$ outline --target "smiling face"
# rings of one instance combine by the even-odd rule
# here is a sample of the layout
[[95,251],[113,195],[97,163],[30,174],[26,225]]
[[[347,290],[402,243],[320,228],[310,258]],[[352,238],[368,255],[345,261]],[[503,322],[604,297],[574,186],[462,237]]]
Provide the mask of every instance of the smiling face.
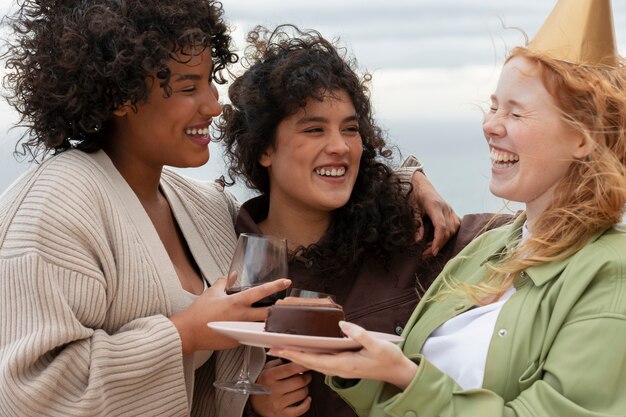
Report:
[[270,183],[270,198],[272,209],[283,207],[304,212],[323,212],[329,216],[331,211],[341,207],[348,202],[358,175],[360,158],[362,153],[362,142],[359,132],[358,120],[355,109],[348,95],[343,91],[334,91],[332,96],[326,95],[323,101],[308,99],[304,108],[282,120],[277,127],[274,145],[267,149],[259,161],[268,171]]
[[116,165],[126,163],[141,164],[159,170],[165,165],[180,167],[197,167],[207,162],[209,157],[209,127],[213,118],[221,113],[217,90],[212,81],[212,67],[211,48],[207,48],[187,62],[182,63],[172,59],[169,64],[171,96],[164,98],[164,91],[157,77],[147,80],[150,91],[146,101],[137,104],[135,112],[130,106],[125,106],[115,111],[115,126],[114,135],[106,149]]
[[588,151],[581,137],[565,124],[561,117],[555,101],[543,85],[541,77],[541,69],[538,64],[524,57],[514,57],[505,64],[500,77],[496,91],[492,96],[492,105],[483,125],[484,134],[488,141],[492,163],[492,174],[489,188],[493,194],[508,200],[526,203],[529,220],[543,211],[551,201],[554,190],[559,182],[563,178],[574,159],[584,157]]

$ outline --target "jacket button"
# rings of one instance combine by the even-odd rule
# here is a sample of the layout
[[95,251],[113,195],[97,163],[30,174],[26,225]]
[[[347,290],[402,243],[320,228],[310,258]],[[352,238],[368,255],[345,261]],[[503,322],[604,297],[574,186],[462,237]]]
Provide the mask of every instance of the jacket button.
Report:
[[525,278],[527,274],[526,275],[526,271],[522,270],[520,273],[520,276],[523,278]]
[[417,414],[415,412],[411,411],[407,411],[404,413],[404,417],[417,417]]
[[399,325],[395,327],[395,332],[397,335],[401,335],[403,331],[403,327]]
[[498,331],[498,335],[501,337],[503,337],[507,335],[507,330],[505,329],[501,329]]

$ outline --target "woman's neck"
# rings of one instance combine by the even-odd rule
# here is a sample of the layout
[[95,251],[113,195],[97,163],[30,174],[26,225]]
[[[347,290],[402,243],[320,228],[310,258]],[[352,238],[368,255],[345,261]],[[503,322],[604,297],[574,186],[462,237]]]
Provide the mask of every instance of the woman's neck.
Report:
[[559,184],[557,183],[545,191],[539,196],[531,201],[526,202],[525,207],[526,217],[526,221],[528,229],[532,234],[534,226],[536,220],[541,216],[543,212],[547,210],[551,203],[553,202],[555,190]]
[[137,196],[144,206],[157,204],[161,202],[162,196],[159,187],[162,170],[162,167],[153,167],[148,165],[143,161],[138,160],[131,155],[117,149],[105,147],[103,150],[107,153],[113,164]]
[[257,223],[263,234],[279,236],[287,238],[289,250],[293,250],[301,246],[305,247],[318,242],[325,234],[329,227],[331,222],[331,212],[321,211],[304,210],[300,207],[296,207],[277,201],[270,196],[270,201],[267,219]]

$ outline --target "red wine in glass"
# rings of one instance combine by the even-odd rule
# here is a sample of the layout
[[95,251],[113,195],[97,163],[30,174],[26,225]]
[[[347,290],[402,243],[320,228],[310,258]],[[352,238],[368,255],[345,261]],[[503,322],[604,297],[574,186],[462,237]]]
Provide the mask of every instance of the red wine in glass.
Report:
[[[240,234],[228,275],[229,279],[226,288],[226,294],[232,294],[281,278],[287,277],[287,243],[286,239],[266,235]],[[246,345],[242,367],[237,379],[233,381],[214,381],[214,386],[220,389],[243,394],[267,394],[271,392],[269,388],[263,385],[250,381],[248,369],[250,352],[250,346]],[[261,307],[273,305],[279,298],[285,298],[286,290],[271,295],[255,302],[252,307]]]

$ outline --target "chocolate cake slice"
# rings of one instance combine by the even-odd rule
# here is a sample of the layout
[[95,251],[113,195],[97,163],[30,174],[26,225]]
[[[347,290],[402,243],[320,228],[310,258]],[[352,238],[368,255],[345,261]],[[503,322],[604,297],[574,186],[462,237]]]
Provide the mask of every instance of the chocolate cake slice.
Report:
[[312,298],[288,297],[278,301],[269,310],[268,316],[265,323],[265,331],[268,332],[327,337],[344,337],[338,325],[339,320],[345,320],[343,309],[340,305],[335,303],[329,298]]

